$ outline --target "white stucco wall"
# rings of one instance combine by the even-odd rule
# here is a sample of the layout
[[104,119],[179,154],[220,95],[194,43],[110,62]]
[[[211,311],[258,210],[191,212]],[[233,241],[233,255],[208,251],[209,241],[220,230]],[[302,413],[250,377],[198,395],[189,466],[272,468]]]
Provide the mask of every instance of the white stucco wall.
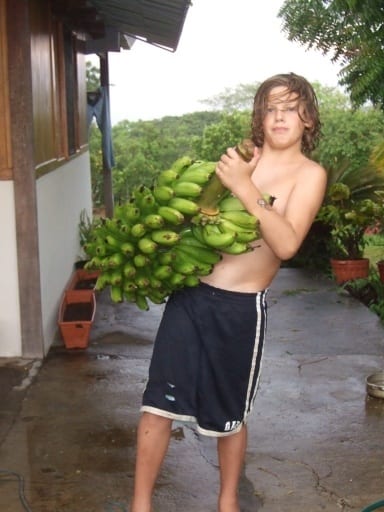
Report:
[[89,153],[87,152],[72,160],[53,172],[49,173],[38,179],[37,184],[38,219],[41,281],[42,293],[42,312],[45,354],[57,336],[58,330],[57,324],[58,318],[58,311],[64,289],[73,271],[73,265],[80,255],[79,240],[79,224],[81,211],[85,208],[91,219],[92,216],[92,206],[91,183]]
[[17,263],[17,256],[15,226],[14,189],[12,181],[0,181],[0,238],[1,242],[0,249],[0,281],[1,285],[0,298],[0,357],[19,357],[21,354],[21,341],[20,318]]

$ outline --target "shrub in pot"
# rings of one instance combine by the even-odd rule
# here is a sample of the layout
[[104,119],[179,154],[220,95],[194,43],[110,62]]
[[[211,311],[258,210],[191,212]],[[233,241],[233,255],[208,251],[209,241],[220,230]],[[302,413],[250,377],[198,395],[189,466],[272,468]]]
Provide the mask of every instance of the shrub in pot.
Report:
[[330,237],[328,241],[332,268],[337,283],[341,284],[352,279],[367,277],[369,272],[369,260],[364,257],[364,249],[367,243],[365,235],[367,228],[381,221],[383,212],[382,202],[379,197],[375,200],[368,198],[357,199],[352,196],[350,189],[345,183],[334,183],[329,188],[324,203],[316,217],[330,227]]

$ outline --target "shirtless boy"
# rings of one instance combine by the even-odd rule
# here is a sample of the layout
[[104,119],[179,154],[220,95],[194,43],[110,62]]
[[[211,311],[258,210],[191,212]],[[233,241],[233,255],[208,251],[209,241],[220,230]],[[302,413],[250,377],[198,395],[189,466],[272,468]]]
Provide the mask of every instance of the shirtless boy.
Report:
[[[320,130],[316,96],[311,86],[303,77],[291,73],[274,76],[262,83],[255,96],[252,118],[252,140],[258,146],[250,163],[245,163],[233,148],[228,149],[217,164],[216,173],[220,180],[243,204],[248,211],[259,219],[262,236],[251,252],[236,256],[224,255],[211,274],[201,279],[201,284],[195,288],[185,288],[177,292],[168,300],[155,342],[147,386],[143,398],[142,413],[138,428],[136,471],[131,512],[150,512],[154,486],[168,447],[173,420],[193,421],[201,434],[216,437],[220,470],[220,490],[218,500],[218,512],[239,512],[238,485],[247,446],[247,418],[253,406],[259,378],[266,323],[266,293],[283,260],[291,259],[300,247],[322,203],[326,186],[326,171],[308,157],[316,145]],[[261,199],[264,192],[276,197],[272,208]]]

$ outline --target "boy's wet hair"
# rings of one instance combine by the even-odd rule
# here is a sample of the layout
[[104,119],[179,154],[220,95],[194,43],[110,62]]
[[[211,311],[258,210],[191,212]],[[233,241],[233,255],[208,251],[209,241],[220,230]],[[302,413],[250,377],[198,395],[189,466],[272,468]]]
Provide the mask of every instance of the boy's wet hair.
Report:
[[266,114],[269,96],[272,89],[276,87],[285,87],[288,94],[296,94],[298,102],[304,108],[301,117],[304,122],[309,123],[309,127],[305,127],[302,139],[302,149],[303,153],[308,154],[316,148],[321,130],[321,125],[319,115],[317,98],[314,90],[310,83],[303,77],[292,73],[287,74],[278,74],[268,79],[261,84],[256,93],[254,100],[251,129],[252,133],[251,137],[256,146],[262,147],[264,140],[263,121]]

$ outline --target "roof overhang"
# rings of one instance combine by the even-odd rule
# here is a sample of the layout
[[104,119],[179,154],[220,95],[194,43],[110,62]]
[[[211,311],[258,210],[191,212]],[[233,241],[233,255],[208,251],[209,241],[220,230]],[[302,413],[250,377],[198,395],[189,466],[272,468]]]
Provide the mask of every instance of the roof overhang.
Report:
[[128,49],[132,46],[133,40],[138,39],[170,51],[176,51],[182,31],[188,10],[191,4],[191,0],[87,0],[87,9],[96,9],[97,13],[95,20],[104,25],[106,34],[100,38],[93,37],[94,42],[105,39],[107,45],[111,42],[111,38],[118,38],[120,47]]
[[58,17],[75,29],[81,31],[86,37],[86,53],[94,53],[110,51],[120,51],[120,49],[131,49],[133,42],[137,39],[173,52],[176,51],[189,7],[192,5],[191,0],[52,0],[53,11]]

